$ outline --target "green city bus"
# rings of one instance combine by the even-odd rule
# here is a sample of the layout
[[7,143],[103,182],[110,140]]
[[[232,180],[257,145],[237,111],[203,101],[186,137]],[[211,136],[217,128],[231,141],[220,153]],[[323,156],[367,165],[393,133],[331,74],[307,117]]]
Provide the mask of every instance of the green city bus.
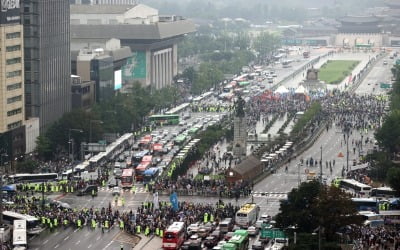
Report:
[[180,120],[178,115],[170,114],[172,115],[153,115],[149,117],[149,120],[157,125],[178,125]]
[[182,134],[182,135],[177,136],[174,141],[176,143],[174,144],[181,145],[186,141],[186,136]]
[[235,233],[232,238],[228,241],[228,243],[232,243],[237,247],[234,249],[239,250],[246,250],[248,249],[249,241],[248,237],[241,235],[239,235]]

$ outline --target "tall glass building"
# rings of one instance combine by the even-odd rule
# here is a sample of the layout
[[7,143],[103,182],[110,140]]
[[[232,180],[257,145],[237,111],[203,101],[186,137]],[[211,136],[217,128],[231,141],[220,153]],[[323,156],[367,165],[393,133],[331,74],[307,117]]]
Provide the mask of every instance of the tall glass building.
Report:
[[22,22],[24,26],[24,49],[25,95],[26,118],[39,117],[40,131],[42,133],[55,121],[71,109],[71,89],[70,32],[70,11],[69,0],[21,0]]

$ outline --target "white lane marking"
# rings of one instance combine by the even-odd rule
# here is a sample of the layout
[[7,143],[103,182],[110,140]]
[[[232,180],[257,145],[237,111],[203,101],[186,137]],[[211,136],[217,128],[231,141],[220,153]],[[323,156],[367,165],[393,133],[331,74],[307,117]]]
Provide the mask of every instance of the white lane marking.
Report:
[[79,240],[74,244],[77,245],[80,243],[80,240]]
[[78,228],[74,230],[74,233],[78,231],[80,229]]
[[88,247],[88,249],[92,247],[92,245],[91,243]]
[[54,249],[55,247],[55,249],[59,247],[59,244],[56,244],[58,245],[55,245]]
[[96,240],[97,241],[99,241],[101,237],[102,236],[98,236]]
[[61,232],[57,232],[55,233],[53,234],[56,235],[57,235]]
[[50,240],[45,240],[47,241],[44,241],[42,245],[44,245]]
[[71,236],[66,236],[68,237],[64,238],[64,241],[68,240],[70,237]]
[[106,245],[103,249],[104,250],[108,248],[113,242],[112,240],[111,242]]

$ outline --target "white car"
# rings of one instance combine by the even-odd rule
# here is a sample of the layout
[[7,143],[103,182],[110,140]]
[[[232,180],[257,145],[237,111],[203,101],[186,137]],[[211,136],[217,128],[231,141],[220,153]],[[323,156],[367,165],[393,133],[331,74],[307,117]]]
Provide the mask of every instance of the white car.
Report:
[[198,223],[193,223],[195,224],[190,224],[187,228],[187,232],[189,235],[192,234],[197,233],[199,229],[199,227],[200,227]]
[[112,192],[113,195],[120,195],[120,191],[121,191],[119,187],[117,186],[115,187],[113,187]]
[[254,236],[258,235],[259,231],[259,230],[258,228],[254,226],[249,226],[251,227],[248,227],[247,231],[249,235],[250,236]]

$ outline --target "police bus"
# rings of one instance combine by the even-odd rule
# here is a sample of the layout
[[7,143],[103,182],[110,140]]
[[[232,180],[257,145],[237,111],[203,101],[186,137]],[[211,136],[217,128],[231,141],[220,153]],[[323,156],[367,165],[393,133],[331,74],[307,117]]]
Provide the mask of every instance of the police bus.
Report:
[[241,207],[239,211],[237,211],[235,218],[236,224],[242,227],[246,228],[254,224],[257,220],[259,214],[260,208],[257,204],[251,203],[246,203]]
[[42,173],[40,174],[19,174],[11,175],[7,177],[7,181],[9,184],[20,183],[42,182],[49,181],[56,181],[58,178],[58,174],[56,173]]
[[397,196],[397,192],[391,188],[389,187],[380,187],[378,188],[373,188],[371,191],[371,195],[372,197],[383,198],[395,198]]
[[352,179],[341,179],[339,185],[340,189],[341,188],[347,192],[351,193],[353,195],[357,195],[361,197],[369,197],[371,192],[372,187],[368,185],[364,184]]
[[16,212],[10,211],[3,211],[3,220],[8,224],[13,225],[15,219],[16,220],[25,220],[26,222],[27,235],[35,235],[40,234],[43,230],[44,232],[44,228],[40,226],[40,220],[35,217],[30,215],[22,214]]

